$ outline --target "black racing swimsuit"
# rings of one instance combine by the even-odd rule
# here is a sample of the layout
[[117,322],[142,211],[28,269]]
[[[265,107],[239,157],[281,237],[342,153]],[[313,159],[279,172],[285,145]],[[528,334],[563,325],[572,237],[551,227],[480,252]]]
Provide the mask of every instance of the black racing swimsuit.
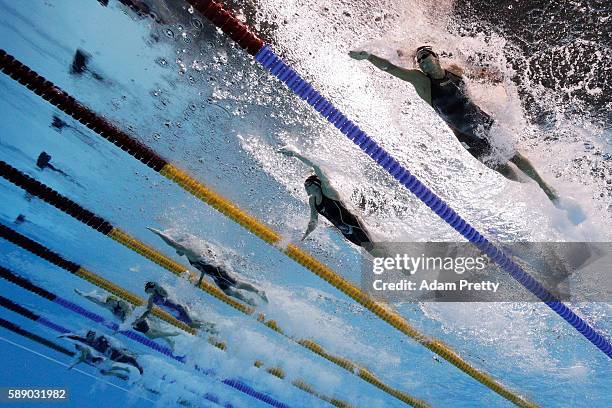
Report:
[[362,246],[362,244],[371,242],[369,234],[358,218],[349,211],[342,202],[331,199],[322,194],[322,200],[320,204],[315,203],[315,207],[318,213],[322,215],[326,218],[351,242],[358,246]]
[[195,262],[189,261],[191,265],[197,269],[201,272],[211,277],[219,288],[224,291],[229,288],[234,286],[237,284],[237,280],[233,277],[226,271],[222,268],[212,265],[200,260]]
[[480,159],[490,152],[491,146],[486,136],[495,121],[474,103],[467,94],[465,83],[462,78],[445,70],[445,77],[441,79],[428,78],[431,80],[431,95],[433,108],[452,130],[458,139],[475,158]]
[[95,338],[91,341],[87,338],[75,335],[71,335],[67,337],[85,344],[114,361],[131,365],[138,369],[141,374],[143,374],[144,370],[138,363],[135,357],[128,354],[125,351],[117,349],[111,346],[110,342],[102,335]]

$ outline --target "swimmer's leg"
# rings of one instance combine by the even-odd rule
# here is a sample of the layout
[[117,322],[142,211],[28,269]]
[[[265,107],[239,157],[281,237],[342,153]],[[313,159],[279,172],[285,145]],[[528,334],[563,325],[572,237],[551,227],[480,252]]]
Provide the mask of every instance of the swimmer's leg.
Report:
[[255,302],[253,300],[246,297],[236,290],[231,287],[225,287],[227,288],[222,288],[223,292],[227,295],[238,299],[252,306],[256,306]]
[[260,290],[249,283],[240,281],[238,281],[235,286],[236,289],[240,289],[248,291],[256,294],[262,298],[268,304],[268,300],[266,296],[264,291]]
[[218,329],[217,331],[216,326],[214,323],[197,320],[194,320],[190,326],[191,327],[198,330],[202,330],[212,335],[216,335],[219,334]]
[[74,291],[77,294],[85,298],[101,307],[105,308],[110,310],[109,307],[106,302],[107,297],[98,293],[96,290],[94,290],[88,293],[83,292],[75,288]]
[[[130,370],[124,367],[122,367],[114,366],[107,370],[105,369],[100,369],[100,373],[107,376],[113,376],[123,380],[128,380],[129,378]],[[128,375],[123,374],[116,371],[122,371],[128,374]]]
[[201,272],[200,276],[197,282],[196,287],[200,287],[203,279],[205,275],[205,273],[203,272]]
[[524,173],[532,179],[538,183],[538,184],[552,202],[557,201],[559,197],[554,189],[548,185],[546,183],[537,172],[536,170],[527,158],[518,152],[509,160],[513,163]]
[[150,339],[157,339],[159,338],[165,341],[173,351],[174,349],[174,341],[169,337],[174,337],[179,335],[181,333],[175,332],[165,332],[161,330],[155,329],[150,329],[144,334]]
[[506,178],[512,181],[520,182],[521,181],[518,175],[514,169],[510,165],[506,163],[507,164],[502,164],[497,166],[495,169],[496,171]]
[[147,331],[146,336],[151,339],[170,337],[178,336],[181,333],[175,332],[165,332],[161,330],[155,329],[149,329],[151,330]]

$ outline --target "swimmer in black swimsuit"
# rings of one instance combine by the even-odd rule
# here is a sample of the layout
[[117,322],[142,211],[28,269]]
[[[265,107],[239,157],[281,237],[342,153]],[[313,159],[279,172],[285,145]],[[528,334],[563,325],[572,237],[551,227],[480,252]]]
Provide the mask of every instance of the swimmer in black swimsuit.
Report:
[[[428,45],[417,48],[416,58],[421,70],[410,70],[395,65],[385,59],[364,51],[351,51],[348,55],[357,60],[366,59],[378,68],[400,79],[411,83],[420,97],[432,107],[451,129],[463,146],[476,158],[481,160],[490,153],[491,147],[487,138],[494,121],[490,116],[476,105],[467,94],[465,83],[462,77],[442,68],[437,55]],[[538,184],[547,196],[554,204],[558,203],[559,198],[554,189],[546,184],[526,157],[518,152],[509,160],[520,170]],[[504,163],[493,168],[508,179],[515,181],[519,181],[518,175],[508,163]]]
[[175,318],[180,321],[195,329],[202,330],[214,335],[218,334],[214,324],[209,322],[205,322],[200,320],[195,317],[186,304],[182,304],[170,296],[167,290],[158,283],[150,281],[145,284],[145,291],[149,296],[147,303],[145,312],[137,318],[134,324],[136,327],[144,329],[148,326],[146,319],[153,310],[153,307],[156,306],[168,313]]
[[[132,306],[126,302],[112,295],[102,295],[93,290],[91,293],[84,293],[77,289],[74,289],[75,293],[108,310],[118,319],[122,322],[127,321],[133,310]],[[174,351],[174,343],[170,338],[181,334],[177,332],[166,332],[154,326],[146,317],[141,316],[132,323],[132,328],[136,331],[140,332],[150,339],[163,339]]]
[[103,335],[99,335],[90,329],[84,337],[73,333],[68,333],[58,336],[61,338],[66,338],[86,345],[113,361],[133,366],[139,371],[141,375],[145,372],[138,362],[135,356],[126,349],[122,348],[114,347],[108,339]]
[[311,214],[309,224],[302,238],[303,241],[316,227],[318,223],[318,215],[321,214],[331,222],[343,235],[347,239],[354,244],[362,247],[366,244],[372,242],[370,235],[366,228],[360,219],[350,211],[347,208],[337,191],[332,187],[329,179],[322,168],[290,146],[285,146],[278,151],[289,157],[295,157],[314,170],[315,174],[308,177],[305,181],[304,185],[309,198],[309,202],[311,209]]
[[75,361],[67,368],[70,370],[79,364],[84,363],[96,367],[102,375],[113,376],[125,380],[129,380],[130,369],[121,365],[110,363],[110,360],[96,353],[89,346],[83,346],[79,344],[74,344],[77,351]]
[[[189,244],[189,240],[185,239],[178,240],[171,237],[167,234],[153,228],[148,228],[169,245],[174,248],[179,256],[185,255],[192,266],[200,271],[201,274],[196,286],[200,286],[201,282],[205,275],[208,275],[215,283],[226,295],[234,297],[251,305],[255,305],[252,299],[246,297],[237,290],[245,290],[256,294],[260,297],[267,303],[268,301],[264,291],[259,289],[247,282],[238,279],[221,266],[217,265],[213,255],[212,250],[208,250],[204,253]],[[196,240],[196,237],[191,237]]]

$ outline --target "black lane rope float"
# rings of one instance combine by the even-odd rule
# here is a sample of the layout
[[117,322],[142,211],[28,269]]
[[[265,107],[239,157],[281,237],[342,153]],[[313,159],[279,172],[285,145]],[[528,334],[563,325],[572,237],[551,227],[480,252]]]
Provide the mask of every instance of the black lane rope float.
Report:
[[10,321],[0,318],[0,326],[7,330],[40,344],[46,347],[62,354],[66,355],[70,357],[74,357],[76,353],[67,349],[64,347],[52,341],[22,328],[16,324]]

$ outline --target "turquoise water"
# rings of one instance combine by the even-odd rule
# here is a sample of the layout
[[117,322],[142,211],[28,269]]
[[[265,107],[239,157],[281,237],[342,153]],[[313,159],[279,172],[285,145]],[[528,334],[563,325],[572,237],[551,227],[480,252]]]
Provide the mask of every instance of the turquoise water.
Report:
[[[317,154],[338,179],[341,192],[355,202],[367,196],[364,212],[370,227],[386,240],[458,240],[453,231],[438,221],[294,98],[207,24],[177,7],[158,11],[167,25],[136,17],[132,11],[112,1],[107,8],[94,0],[17,2],[0,0],[0,42],[3,49],[210,186],[282,233],[287,241],[298,242],[309,212],[301,186],[306,169],[273,152],[288,141]],[[65,195],[175,259],[182,261],[145,228],[149,226],[192,233],[223,247],[225,262],[265,289],[271,302],[263,311],[294,337],[314,339],[331,352],[365,365],[387,383],[437,406],[509,406],[508,402],[382,322],[324,282],[11,80],[0,75],[0,158]],[[581,203],[590,214],[587,225],[575,228],[531,185],[517,187],[499,178],[450,143],[449,131],[418,103],[385,103],[407,90],[350,61],[340,49],[366,42],[368,34],[381,34],[383,26],[358,34],[342,27],[331,40],[322,34],[338,21],[334,15],[328,27],[317,27],[313,21],[325,21],[319,4],[311,16],[277,26],[275,47],[330,95],[351,96],[339,99],[342,106],[476,225],[501,240],[610,240],[609,216],[605,199],[598,201],[599,179],[576,185],[572,174],[554,181],[582,192]],[[362,407],[401,406],[400,402],[189,286],[160,268],[6,182],[0,180],[0,221],[141,297],[146,280],[162,281],[208,320],[216,323],[229,350],[221,352],[202,339],[185,336],[177,338],[177,351],[199,366],[216,369],[218,378],[237,378],[291,406],[330,406],[251,365],[256,358],[284,369],[289,380],[303,378],[320,392]],[[420,331],[442,339],[470,362],[518,392],[544,406],[610,406],[610,361],[544,305],[528,303],[394,305]],[[151,406],[151,400],[172,407],[182,398],[197,406],[208,406],[201,396],[209,392],[238,407],[266,405],[190,368],[163,358],[124,338],[117,339],[140,355],[146,374],[130,382],[92,378],[61,365],[70,363],[69,358],[2,329],[2,357],[7,368],[0,372],[0,386],[69,388],[69,406]],[[1,240],[2,265],[62,296],[110,319],[110,315],[74,294],[73,289],[91,291],[95,287]],[[353,282],[360,283],[360,254],[330,228],[322,226],[302,246]],[[2,281],[2,295],[73,331],[94,329],[110,334],[108,330],[70,314],[58,306]],[[593,326],[610,334],[609,303],[574,305]],[[0,316],[71,349],[55,332],[2,308]],[[531,153],[549,176],[563,168],[555,149],[544,151],[530,138]],[[75,50],[82,49],[89,55],[88,71],[79,76],[69,73]],[[43,149],[53,157],[51,163],[66,174],[36,168],[36,159]],[[567,156],[580,154],[573,144],[561,143]],[[51,126],[54,115],[67,124],[61,130]],[[290,13],[290,8],[279,5],[277,20]],[[92,367],[81,365],[78,369],[100,378]],[[593,144],[604,143],[593,130]],[[24,223],[13,223],[19,214],[25,215]],[[318,54],[304,51],[320,45]],[[481,173],[477,181],[472,181],[473,170]]]

